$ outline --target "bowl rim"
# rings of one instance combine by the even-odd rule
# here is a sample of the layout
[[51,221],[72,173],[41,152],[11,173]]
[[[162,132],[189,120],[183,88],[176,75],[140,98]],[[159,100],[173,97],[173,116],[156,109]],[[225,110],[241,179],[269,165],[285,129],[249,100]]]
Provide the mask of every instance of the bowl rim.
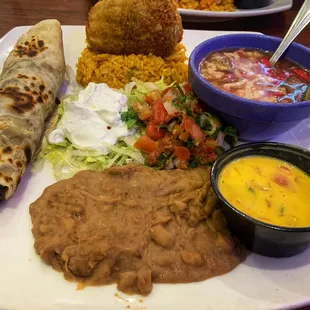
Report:
[[[221,193],[218,186],[217,181],[217,177],[220,173],[220,171],[217,172],[219,164],[224,160],[227,155],[230,155],[248,147],[260,145],[265,146],[276,148],[280,146],[283,148],[287,148],[296,151],[300,153],[308,153],[310,158],[310,151],[297,146],[284,143],[272,142],[253,142],[243,144],[230,149],[218,157],[212,166],[210,173],[210,181],[213,189],[215,193],[222,203],[223,203],[236,213],[256,225],[273,230],[279,231],[290,232],[310,232],[310,226],[298,227],[289,227],[276,225],[267,223],[254,218],[247,214],[242,212],[227,201]],[[248,156],[247,155],[241,156],[239,158]]]
[[[288,109],[299,109],[304,108],[310,106],[310,100],[300,102],[296,102],[292,104],[278,103],[274,103],[266,101],[259,101],[248,99],[243,98],[225,91],[219,89],[214,86],[209,82],[204,79],[201,75],[199,71],[199,63],[197,67],[194,63],[198,53],[206,46],[220,40],[225,40],[225,38],[242,38],[246,40],[248,38],[255,38],[261,40],[270,40],[276,43],[280,44],[282,39],[278,37],[265,35],[263,34],[240,33],[238,34],[230,34],[222,35],[208,39],[202,42],[194,48],[190,55],[189,60],[189,68],[203,86],[208,88],[212,90],[219,95],[226,97],[228,99],[236,101],[236,100],[245,105],[252,106],[258,106],[271,108],[275,109],[279,109],[283,108]],[[295,48],[303,50],[305,52],[309,53],[310,58],[310,48],[298,43],[294,42],[290,46],[290,48]],[[230,47],[224,47],[217,50],[221,50]],[[212,52],[210,52],[204,56],[205,57]],[[298,61],[295,62],[298,63]]]

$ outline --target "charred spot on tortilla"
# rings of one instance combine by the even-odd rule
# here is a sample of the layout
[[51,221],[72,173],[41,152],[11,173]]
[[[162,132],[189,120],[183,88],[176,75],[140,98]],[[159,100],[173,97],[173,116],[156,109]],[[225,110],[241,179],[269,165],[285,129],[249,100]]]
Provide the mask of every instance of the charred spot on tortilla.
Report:
[[38,44],[39,48],[42,48],[44,45],[44,41],[42,40],[38,40]]
[[11,163],[13,163],[13,159],[11,158],[8,159],[9,163],[13,164]]
[[12,177],[6,176],[4,178],[7,183],[9,183],[13,181]]
[[45,89],[45,86],[46,85],[43,84],[39,85],[39,88],[42,93]]
[[34,105],[34,100],[33,96],[28,93],[22,92],[20,91],[18,87],[8,87],[1,91],[0,90],[0,94],[9,98],[13,100],[13,104],[12,102],[11,107],[15,112],[21,114],[32,109]]
[[8,154],[12,152],[13,150],[11,146],[9,146],[5,147],[2,151],[4,153]]
[[48,94],[51,95],[52,93],[51,89],[50,91],[49,89]]
[[39,103],[43,103],[44,102],[42,96],[38,96],[37,100]]
[[27,160],[27,163],[30,163],[32,155],[32,152],[30,147],[29,146],[25,146],[27,147],[24,147],[24,153]]
[[31,86],[31,87],[35,87],[35,85],[32,81]]
[[8,186],[4,186],[0,184],[0,198],[1,202],[3,200],[5,200],[5,196],[8,189]]
[[17,167],[20,168],[22,167],[22,164],[20,160],[18,160],[15,162]]
[[30,45],[29,42],[27,42],[23,43],[23,42],[16,46],[15,55],[21,57],[26,56],[30,57],[34,57],[38,55],[40,53],[47,49],[47,48],[45,45],[43,40],[32,38],[32,41]]
[[24,87],[25,91],[29,92],[30,90],[31,89],[27,86]]
[[59,105],[61,102],[59,98],[57,96],[55,100],[56,105]]
[[44,94],[43,97],[45,101],[48,99],[48,95],[46,94]]
[[21,78],[25,79],[29,79],[30,78],[26,75],[22,74],[18,74],[17,77],[18,78],[23,79]]

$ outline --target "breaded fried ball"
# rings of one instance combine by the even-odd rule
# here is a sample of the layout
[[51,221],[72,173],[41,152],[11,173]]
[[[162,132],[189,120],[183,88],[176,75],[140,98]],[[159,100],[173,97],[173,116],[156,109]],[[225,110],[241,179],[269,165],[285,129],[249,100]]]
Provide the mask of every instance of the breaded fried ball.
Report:
[[89,12],[86,28],[87,41],[91,49],[97,52],[121,55],[138,54],[147,54],[151,53],[157,56],[165,57],[170,55],[178,42],[182,41],[183,29],[181,19],[173,0],[102,0],[95,4]]

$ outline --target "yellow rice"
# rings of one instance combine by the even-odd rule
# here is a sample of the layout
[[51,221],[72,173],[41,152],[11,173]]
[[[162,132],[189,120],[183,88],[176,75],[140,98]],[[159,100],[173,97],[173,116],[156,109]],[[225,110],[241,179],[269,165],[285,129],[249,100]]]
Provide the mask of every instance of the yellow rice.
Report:
[[234,0],[177,0],[177,5],[179,8],[190,9],[202,10],[215,11],[233,11],[236,9],[234,5]]
[[77,64],[77,82],[84,86],[86,86],[89,82],[102,83],[107,83],[109,87],[118,89],[124,87],[134,77],[144,82],[154,82],[164,77],[164,81],[169,84],[175,81],[181,83],[187,80],[188,76],[188,71],[187,58],[185,54],[186,50],[184,44],[178,43],[175,50],[170,56],[163,58],[152,55],[134,55],[134,54],[126,56],[121,55],[103,54],[96,53],[87,48],[85,48],[80,57]]

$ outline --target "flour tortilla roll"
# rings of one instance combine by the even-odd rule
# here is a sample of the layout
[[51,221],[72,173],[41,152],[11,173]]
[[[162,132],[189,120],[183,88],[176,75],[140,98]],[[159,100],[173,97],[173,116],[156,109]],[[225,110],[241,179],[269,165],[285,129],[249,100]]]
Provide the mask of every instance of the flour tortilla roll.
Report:
[[40,144],[44,130],[45,122],[55,107],[55,99],[62,82],[65,70],[65,66],[61,26],[57,20],[44,20],[34,26],[26,33],[21,36],[5,62],[0,78],[0,200],[8,199],[15,191],[26,168]]

